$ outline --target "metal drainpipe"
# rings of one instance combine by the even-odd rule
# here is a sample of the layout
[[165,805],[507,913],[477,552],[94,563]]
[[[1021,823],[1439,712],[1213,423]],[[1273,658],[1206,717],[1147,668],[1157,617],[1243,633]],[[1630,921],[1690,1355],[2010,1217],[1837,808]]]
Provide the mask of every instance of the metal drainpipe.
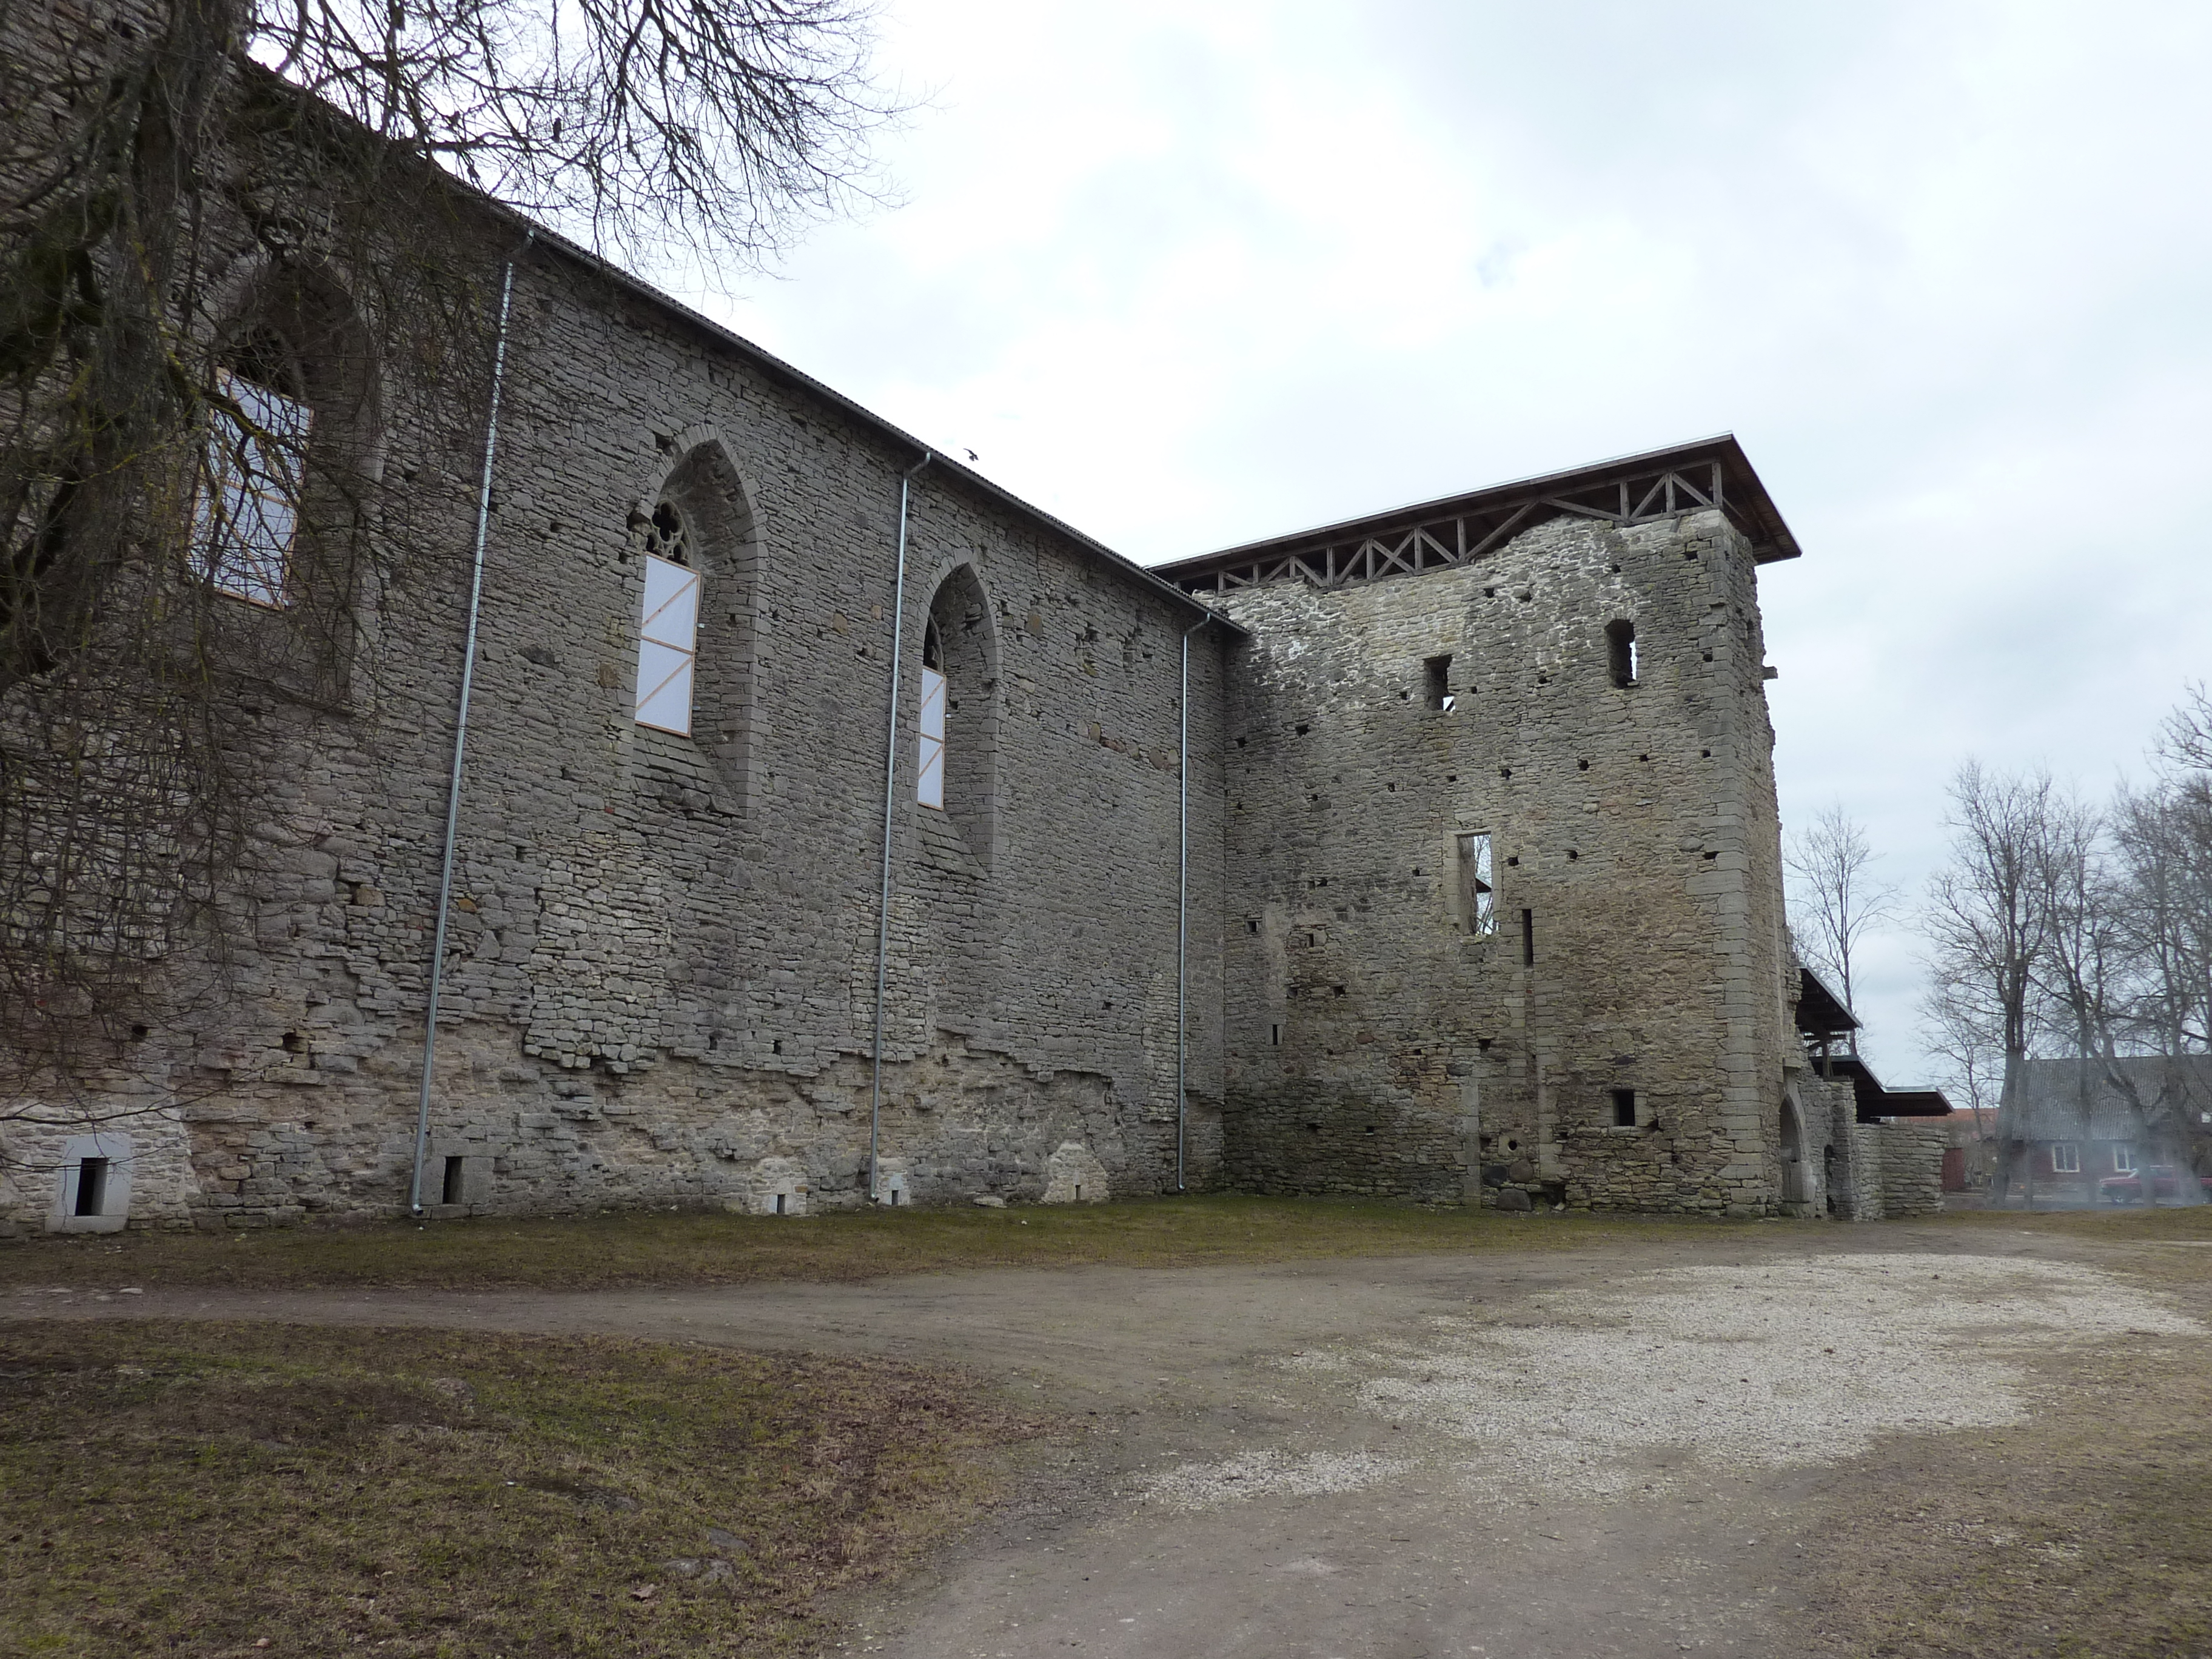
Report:
[[1182,634],[1181,641],[1180,728],[1178,757],[1179,811],[1177,1090],[1176,1189],[1185,1191],[1186,1091],[1188,835],[1188,783],[1189,656],[1191,635],[1204,629],[1212,618],[1209,615]]
[[[477,638],[488,531],[489,507],[495,453],[515,257],[510,257],[504,268],[472,563],[471,580],[456,729],[450,772],[441,868],[428,987],[425,1038],[410,1194],[410,1214],[419,1218],[422,1213],[422,1191],[449,908],[456,854],[458,821]],[[532,228],[516,257],[535,241]]]
[[901,688],[904,582],[906,571],[910,484],[914,477],[933,459],[933,453],[926,451],[921,459],[902,474],[894,600],[884,775],[878,945],[876,969],[867,1201],[878,1202],[879,1183],[878,1165],[885,993],[892,866],[893,832],[898,732],[897,708]]

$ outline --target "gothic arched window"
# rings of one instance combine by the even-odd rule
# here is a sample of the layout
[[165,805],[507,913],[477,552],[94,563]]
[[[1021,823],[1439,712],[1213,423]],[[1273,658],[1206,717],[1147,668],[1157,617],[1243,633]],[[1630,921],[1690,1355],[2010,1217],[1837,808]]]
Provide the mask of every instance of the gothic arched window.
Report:
[[634,717],[638,724],[684,736],[690,735],[701,591],[700,572],[692,568],[688,528],[678,508],[665,499],[657,505],[645,529],[645,565]]
[[916,799],[921,805],[941,810],[945,807],[945,776],[947,685],[944,670],[942,639],[933,617],[926,624],[918,733]]
[[313,417],[296,371],[280,346],[262,337],[219,369],[209,396],[203,479],[195,504],[191,561],[193,571],[217,592],[267,608],[283,609],[291,602],[291,563],[302,515],[307,446]]

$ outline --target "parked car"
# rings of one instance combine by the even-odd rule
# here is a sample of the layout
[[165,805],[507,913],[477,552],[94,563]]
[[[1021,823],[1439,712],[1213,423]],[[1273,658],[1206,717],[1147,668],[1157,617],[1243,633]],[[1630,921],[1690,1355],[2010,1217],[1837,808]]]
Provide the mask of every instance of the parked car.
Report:
[[[2152,1202],[2172,1200],[2180,1195],[2182,1173],[2172,1165],[2151,1165],[2134,1172],[2111,1176],[2099,1182],[2099,1197],[2114,1204],[2144,1202],[2146,1176]],[[2196,1177],[2202,1196],[2212,1201],[2212,1176]]]

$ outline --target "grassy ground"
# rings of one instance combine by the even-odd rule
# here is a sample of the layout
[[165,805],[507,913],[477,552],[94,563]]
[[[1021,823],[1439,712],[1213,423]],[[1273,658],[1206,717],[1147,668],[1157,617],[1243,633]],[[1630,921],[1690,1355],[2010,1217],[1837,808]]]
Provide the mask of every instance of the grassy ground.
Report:
[[811,1646],[818,1596],[883,1571],[970,1514],[999,1480],[1000,1447],[1035,1432],[960,1378],[872,1361],[772,1359],[644,1343],[272,1326],[0,1323],[0,1653],[70,1656],[369,1652],[403,1656],[773,1655]]
[[[695,1212],[629,1212],[584,1218],[310,1227],[214,1235],[140,1233],[40,1238],[0,1249],[0,1285],[224,1286],[240,1288],[586,1289],[658,1283],[736,1284],[793,1279],[847,1282],[900,1273],[978,1267],[1044,1267],[1098,1264],[1159,1267],[1456,1251],[1589,1247],[1611,1242],[1773,1235],[1778,1224],[1657,1217],[1522,1215],[1403,1204],[1224,1195],[1190,1195],[1092,1206],[852,1212],[793,1219]],[[2193,1208],[2063,1212],[1963,1212],[1939,1218],[1945,1226],[2038,1231],[2115,1243],[2212,1237],[2212,1205]]]
[[2195,1346],[2147,1339],[2115,1346],[2053,1378],[2033,1423],[2014,1429],[1901,1440],[1855,1470],[1822,1500],[1832,1523],[1816,1556],[1818,1651],[1845,1659],[1905,1655],[1912,1659],[2012,1659],[2023,1654],[2080,1659],[2200,1659],[2212,1650],[2212,1382]]
[[854,1212],[793,1218],[693,1212],[631,1213],[536,1221],[499,1219],[274,1230],[228,1235],[143,1234],[43,1238],[0,1250],[0,1283],[315,1288],[374,1287],[584,1289],[648,1283],[737,1284],[781,1279],[855,1280],[893,1273],[971,1267],[1060,1267],[1097,1263],[1151,1267],[1475,1249],[1528,1249],[1760,1225],[1651,1218],[1531,1216],[1389,1203],[1195,1195],[1100,1205]]

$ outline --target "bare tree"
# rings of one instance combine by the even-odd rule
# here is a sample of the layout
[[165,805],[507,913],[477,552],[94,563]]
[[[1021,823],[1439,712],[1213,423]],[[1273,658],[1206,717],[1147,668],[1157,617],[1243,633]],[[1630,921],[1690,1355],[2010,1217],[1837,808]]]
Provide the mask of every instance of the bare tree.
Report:
[[[64,1091],[128,1057],[155,1005],[220,1004],[226,939],[252,940],[229,872],[273,836],[262,771],[272,744],[241,731],[241,711],[328,708],[375,669],[362,611],[414,561],[453,554],[413,532],[410,512],[437,521],[432,490],[372,491],[367,459],[375,428],[409,427],[430,453],[474,449],[500,240],[520,234],[469,183],[611,253],[636,257],[676,242],[743,264],[874,187],[864,141],[895,110],[866,73],[872,16],[864,0],[572,0],[539,9],[510,0],[129,0],[100,9],[0,1],[0,1094]],[[241,466],[276,478],[319,563],[277,628],[240,622],[198,550]],[[313,394],[313,431],[271,414]],[[261,272],[245,312],[226,285],[242,270]]]
[[2020,1118],[2026,1066],[2043,1012],[2036,977],[2051,945],[2048,843],[2052,784],[2047,771],[2014,775],[1990,773],[1972,760],[1960,766],[1951,787],[1952,856],[1931,882],[1925,918],[1931,979],[1959,1017],[1975,1023],[1975,1038],[1996,1055],[2001,1067],[1995,1191],[2001,1201],[2008,1195],[2023,1138]]
[[1790,836],[1784,851],[1784,864],[1794,880],[1798,918],[1792,936],[1816,964],[1837,978],[1846,1006],[1856,1007],[1855,962],[1860,944],[1868,933],[1894,918],[1897,888],[1873,875],[1875,858],[1864,829],[1838,800],[1818,815],[1808,827]]

